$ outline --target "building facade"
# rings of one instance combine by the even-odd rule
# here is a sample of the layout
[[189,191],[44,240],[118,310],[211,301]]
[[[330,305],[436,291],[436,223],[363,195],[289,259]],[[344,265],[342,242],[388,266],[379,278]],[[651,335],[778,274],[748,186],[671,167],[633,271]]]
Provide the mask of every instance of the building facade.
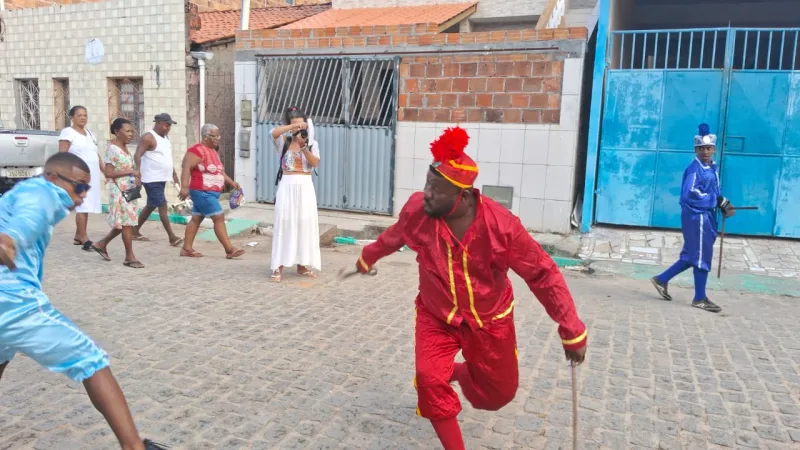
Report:
[[[423,188],[430,161],[429,144],[444,128],[459,125],[467,129],[471,137],[467,151],[481,166],[476,186],[502,200],[531,230],[570,233],[576,187],[582,187],[580,113],[588,35],[587,27],[563,28],[564,5],[551,1],[535,14],[539,22],[559,24],[557,28],[509,27],[508,22],[491,31],[471,31],[482,2],[388,7],[345,3],[347,15],[342,15],[335,0],[332,10],[275,30],[254,30],[237,33],[236,101],[252,107],[252,119],[242,123],[241,107],[237,107],[237,146],[236,179],[260,201],[273,202],[278,158],[269,139],[269,130],[278,123],[280,110],[292,104],[307,110],[314,121],[323,161],[315,181],[320,207],[396,215],[411,194]],[[314,83],[297,83],[313,73],[326,74]]]

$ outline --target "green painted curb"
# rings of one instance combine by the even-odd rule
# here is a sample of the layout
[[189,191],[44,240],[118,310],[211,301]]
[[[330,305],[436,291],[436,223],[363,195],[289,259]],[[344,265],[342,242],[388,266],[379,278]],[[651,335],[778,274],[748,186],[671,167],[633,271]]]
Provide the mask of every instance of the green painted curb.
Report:
[[[175,224],[186,225],[190,219],[190,217],[172,213],[168,215],[170,222]],[[153,212],[148,219],[150,221],[160,221],[160,217],[158,212]],[[108,205],[103,203],[102,208],[102,213],[107,214],[108,212]],[[141,209],[138,210],[141,212]]]
[[556,256],[550,256],[556,263],[558,267],[571,267],[582,266],[587,265],[585,261],[579,259],[562,257]]
[[[234,219],[236,218],[227,220],[226,225],[227,231],[229,236],[236,236],[254,228],[259,222],[254,220]],[[213,229],[204,231],[197,236],[197,239],[205,241],[216,241],[217,239],[216,235]]]

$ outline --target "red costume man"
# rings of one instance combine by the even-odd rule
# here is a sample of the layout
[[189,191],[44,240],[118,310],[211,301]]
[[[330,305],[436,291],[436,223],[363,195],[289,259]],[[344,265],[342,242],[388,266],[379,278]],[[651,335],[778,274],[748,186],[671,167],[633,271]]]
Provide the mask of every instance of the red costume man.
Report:
[[[398,222],[386,230],[375,243],[365,247],[356,265],[359,272],[368,273],[377,261],[407,245],[416,252],[419,265],[419,294],[416,298],[415,360],[416,370],[414,384],[418,394],[417,414],[430,420],[445,450],[461,450],[465,448],[456,417],[461,408],[458,396],[450,384],[457,381],[466,398],[476,409],[497,410],[512,401],[518,387],[518,361],[513,311],[515,302],[511,282],[507,275],[509,268],[521,276],[555,322],[568,359],[576,363],[584,361],[587,339],[586,326],[579,320],[573,301],[564,279],[553,260],[529,234],[516,216],[472,187],[478,173],[478,166],[464,151],[469,138],[462,128],[447,129],[430,147],[435,160],[430,168],[424,192],[412,195],[401,211]],[[465,363],[454,363],[458,350],[463,352]]]

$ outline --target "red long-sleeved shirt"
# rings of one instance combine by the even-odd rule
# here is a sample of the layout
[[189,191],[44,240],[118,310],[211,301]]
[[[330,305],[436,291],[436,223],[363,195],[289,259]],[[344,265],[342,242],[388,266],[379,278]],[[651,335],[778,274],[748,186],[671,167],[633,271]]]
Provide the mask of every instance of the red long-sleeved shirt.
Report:
[[513,289],[507,274],[509,268],[522,277],[553,320],[559,324],[559,334],[566,350],[579,349],[585,345],[587,338],[586,327],[579,319],[570,293],[563,277],[554,261],[523,227],[519,219],[497,203],[475,190],[477,201],[475,218],[460,243],[452,234],[442,219],[432,219],[423,211],[423,193],[414,193],[401,211],[398,222],[381,234],[376,242],[364,248],[359,263],[363,270],[369,270],[379,259],[396,252],[405,244],[416,252],[419,265],[419,301],[421,306],[450,325],[458,326],[464,321],[474,330],[511,313],[514,306]]

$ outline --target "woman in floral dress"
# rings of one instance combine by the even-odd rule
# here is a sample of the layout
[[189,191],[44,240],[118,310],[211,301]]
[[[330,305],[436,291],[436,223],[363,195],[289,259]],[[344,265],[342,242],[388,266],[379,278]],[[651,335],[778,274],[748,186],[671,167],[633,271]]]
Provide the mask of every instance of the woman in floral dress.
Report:
[[121,234],[125,249],[124,265],[133,268],[144,268],[143,264],[136,259],[133,250],[133,237],[135,228],[138,224],[138,206],[136,200],[129,202],[124,199],[123,192],[140,185],[140,180],[136,178],[133,154],[128,151],[127,146],[133,139],[135,130],[130,121],[118,117],[111,125],[111,132],[114,137],[109,143],[105,159],[104,173],[106,178],[109,198],[108,207],[108,222],[112,229],[102,240],[95,243],[92,247],[97,253],[107,261],[111,260],[107,251],[107,246],[109,242]]

